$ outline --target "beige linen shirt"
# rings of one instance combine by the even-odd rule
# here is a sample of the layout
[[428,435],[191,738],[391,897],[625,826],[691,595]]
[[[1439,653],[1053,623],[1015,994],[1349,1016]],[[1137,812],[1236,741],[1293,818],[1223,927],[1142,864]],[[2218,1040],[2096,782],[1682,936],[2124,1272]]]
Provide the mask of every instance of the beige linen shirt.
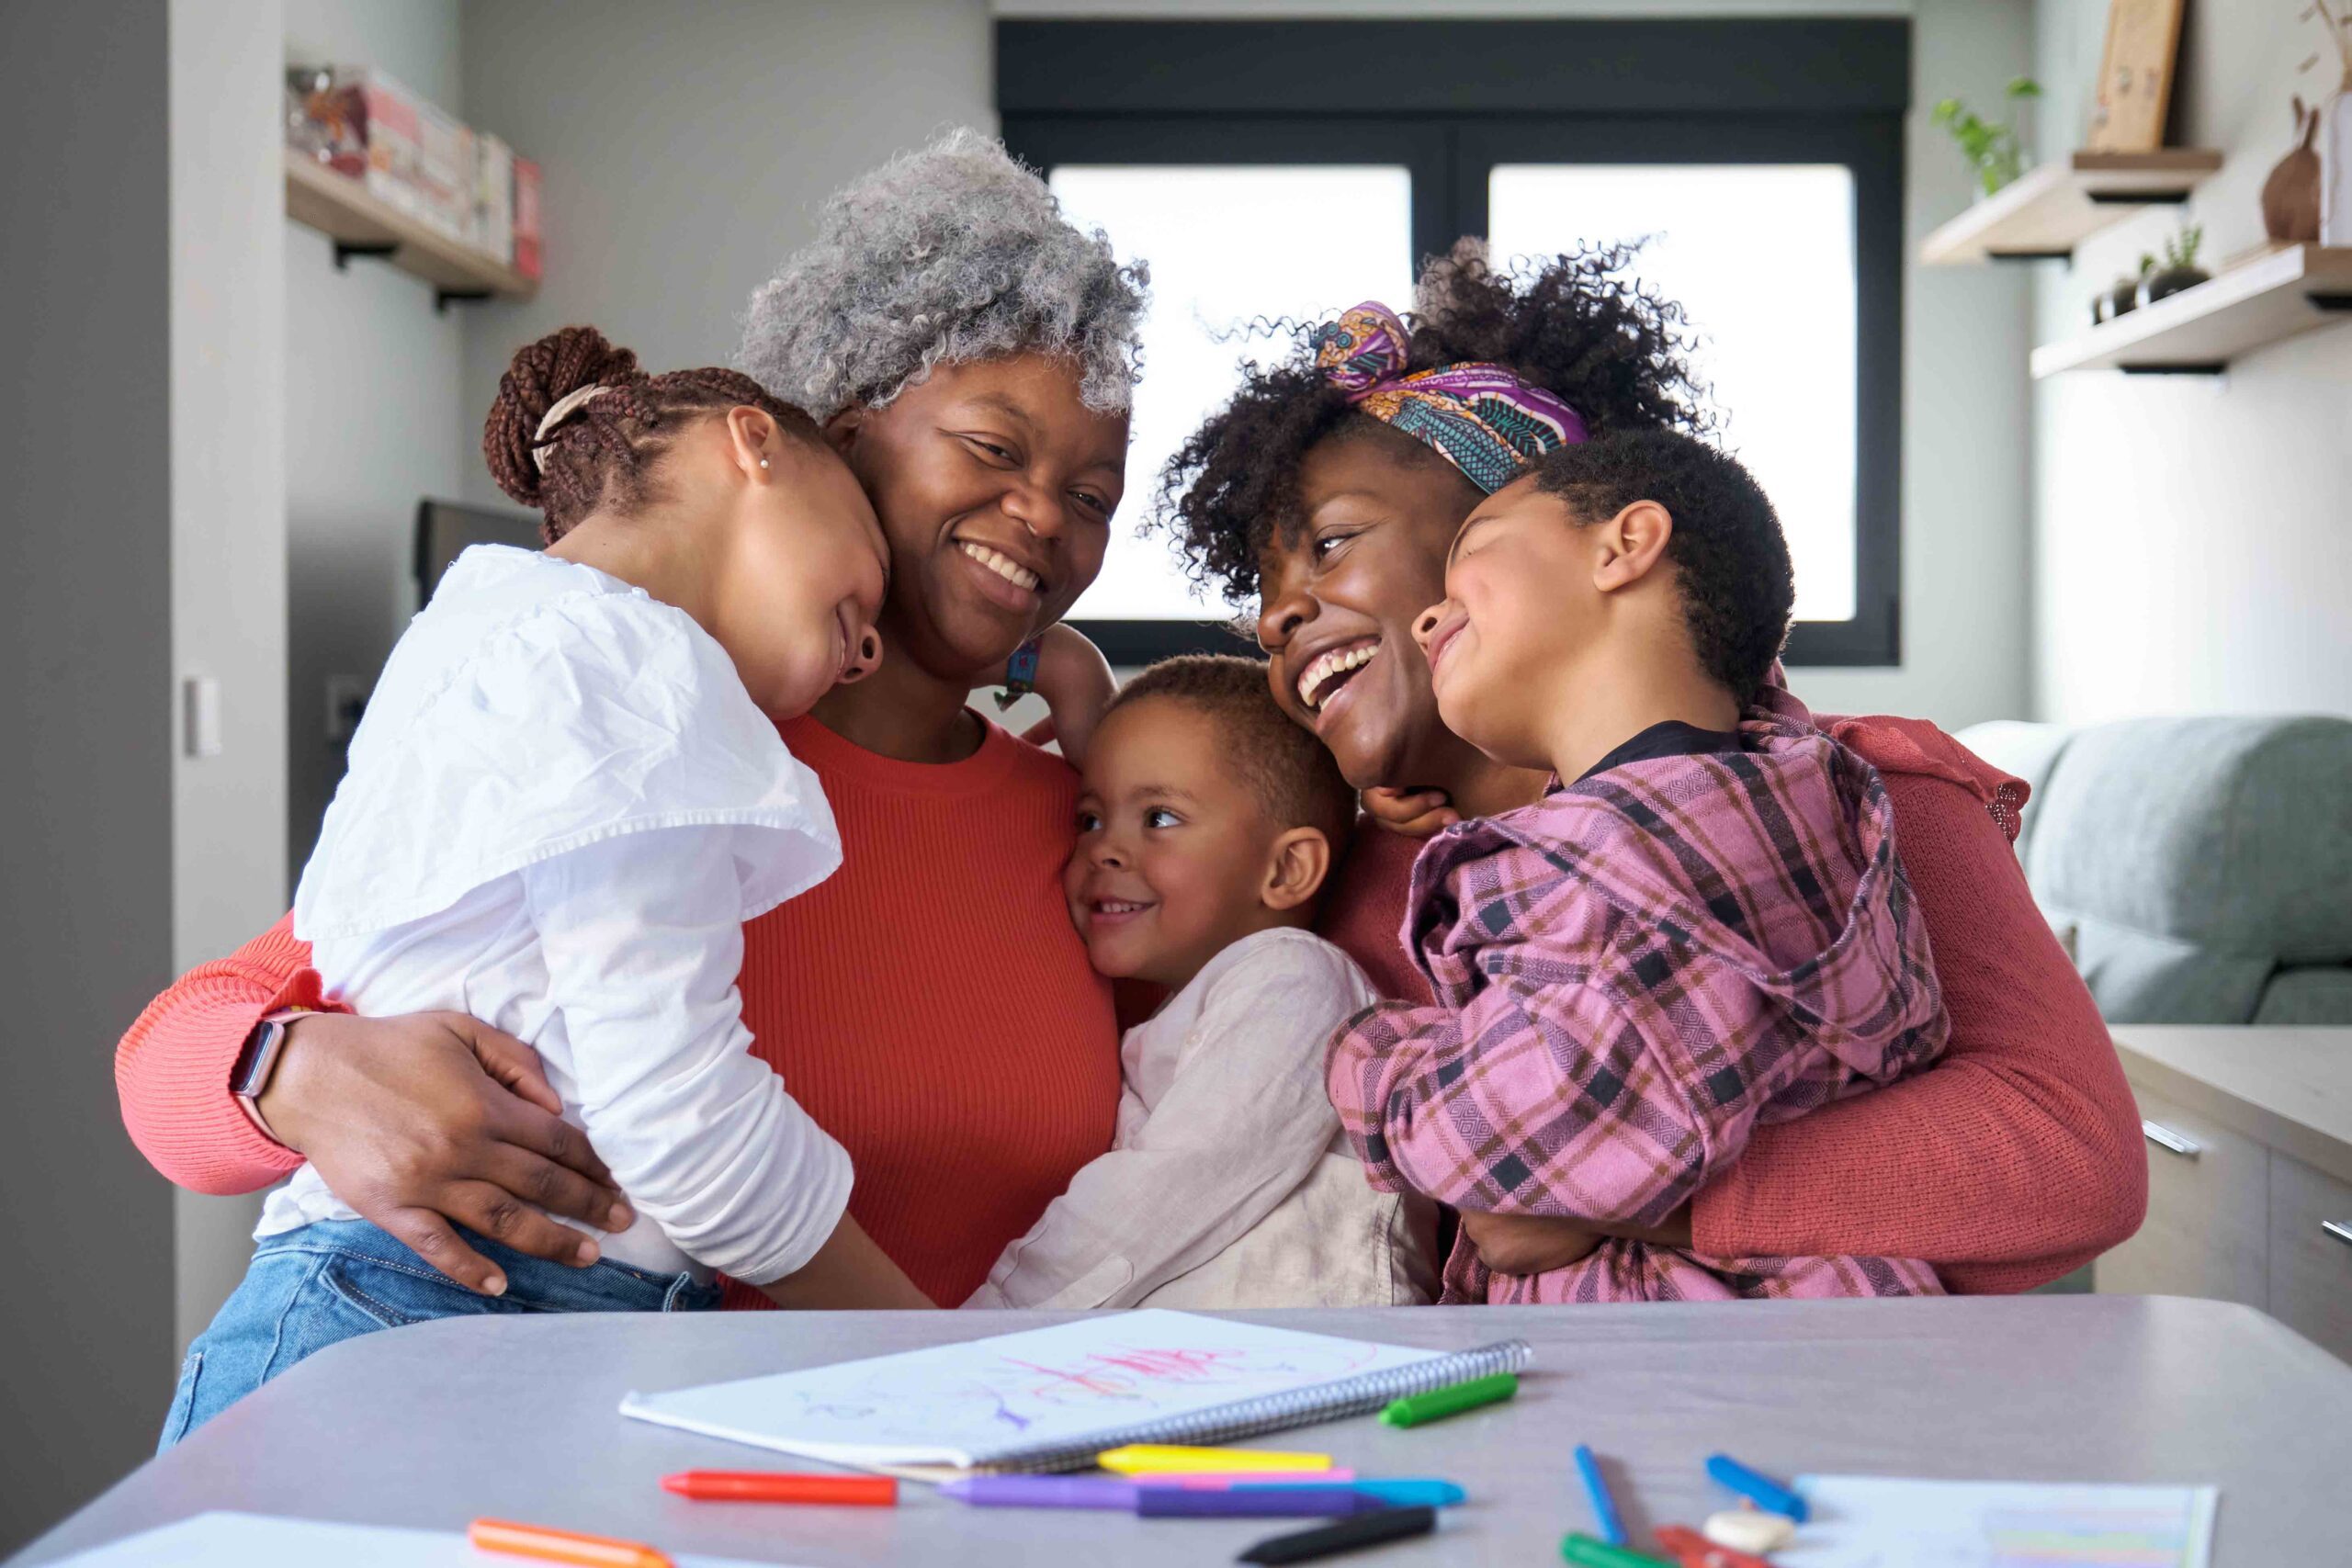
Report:
[[1307,931],[1278,927],[1226,948],[1150,1019],[1127,1032],[1122,1043],[1123,1090],[1113,1149],[1084,1167],[1026,1235],[1010,1245],[966,1306],[1075,1309],[1143,1306],[1211,1308],[1415,1304],[1434,1297],[1435,1209],[1423,1198],[1374,1190],[1342,1137],[1322,1081],[1326,1043],[1339,1024],[1377,998],[1362,971],[1340,949]]

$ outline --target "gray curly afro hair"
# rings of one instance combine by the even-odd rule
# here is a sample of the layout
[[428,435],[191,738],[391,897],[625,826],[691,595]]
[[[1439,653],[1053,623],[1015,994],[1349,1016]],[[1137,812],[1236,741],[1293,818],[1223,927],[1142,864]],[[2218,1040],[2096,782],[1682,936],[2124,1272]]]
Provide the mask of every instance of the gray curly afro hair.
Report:
[[884,406],[937,366],[1037,352],[1072,361],[1080,372],[1083,402],[1100,412],[1125,412],[1139,372],[1137,337],[1149,273],[1142,263],[1121,266],[1102,232],[1083,233],[1066,220],[1045,182],[1011,157],[999,141],[959,129],[923,150],[896,159],[854,181],[826,202],[815,239],[788,258],[775,277],[754,292],[745,324],[740,366],[775,395],[805,408],[820,422],[850,405]]

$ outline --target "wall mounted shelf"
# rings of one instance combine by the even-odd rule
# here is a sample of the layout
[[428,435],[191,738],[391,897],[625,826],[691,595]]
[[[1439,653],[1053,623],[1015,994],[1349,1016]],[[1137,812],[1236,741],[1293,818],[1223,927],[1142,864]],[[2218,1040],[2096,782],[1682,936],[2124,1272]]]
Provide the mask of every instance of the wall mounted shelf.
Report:
[[2035,349],[2030,359],[2035,379],[2068,371],[2109,368],[2139,373],[2217,374],[2233,359],[2255,349],[2332,322],[2352,321],[2352,248],[2292,245],[2256,257],[2188,289],[2090,329],[2080,335]]
[[1927,265],[1974,265],[1993,260],[2067,259],[2080,241],[2148,206],[2183,204],[2198,181],[2220,168],[2222,153],[2210,150],[2165,149],[2148,153],[2075,152],[2066,162],[2040,166],[1934,231],[1921,244],[1920,261]]
[[286,210],[288,217],[329,236],[334,243],[338,267],[356,256],[380,259],[435,286],[436,310],[454,300],[492,299],[528,299],[539,287],[535,279],[433,229],[370,194],[362,184],[288,149],[285,155]]

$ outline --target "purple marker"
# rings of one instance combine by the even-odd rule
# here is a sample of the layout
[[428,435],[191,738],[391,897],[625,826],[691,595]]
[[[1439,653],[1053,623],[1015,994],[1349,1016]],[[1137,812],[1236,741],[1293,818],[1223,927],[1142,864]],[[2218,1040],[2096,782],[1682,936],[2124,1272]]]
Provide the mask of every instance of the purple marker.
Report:
[[1120,1479],[1091,1476],[986,1475],[943,1482],[938,1492],[975,1506],[1057,1508],[1134,1511],[1140,1491],[1135,1483]]
[[1381,1510],[1388,1506],[1383,1498],[1347,1485],[1315,1486],[1310,1484],[1278,1488],[1212,1490],[1159,1487],[1141,1488],[1135,1501],[1134,1511],[1142,1517],[1332,1517]]

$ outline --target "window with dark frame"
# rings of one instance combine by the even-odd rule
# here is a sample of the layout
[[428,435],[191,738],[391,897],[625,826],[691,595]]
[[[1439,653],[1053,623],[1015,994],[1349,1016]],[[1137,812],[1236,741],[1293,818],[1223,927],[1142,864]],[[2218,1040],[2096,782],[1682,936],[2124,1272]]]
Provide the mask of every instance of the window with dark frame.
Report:
[[[1638,268],[1690,310],[1732,444],[1776,496],[1797,558],[1801,598],[1788,660],[1804,666],[1899,663],[1899,473],[1904,115],[1909,104],[1909,21],[1897,17],[1811,19],[1198,21],[999,20],[996,27],[997,101],[1007,146],[1051,178],[1069,212],[1159,266],[1128,489],[1115,528],[1127,536],[1158,504],[1159,461],[1231,388],[1234,359],[1288,352],[1259,318],[1318,318],[1368,297],[1408,305],[1412,267],[1463,235],[1491,235],[1498,257],[1655,235]],[[1165,540],[1128,537],[1073,617],[1121,665],[1191,650],[1238,650],[1229,607],[1189,598]]]

